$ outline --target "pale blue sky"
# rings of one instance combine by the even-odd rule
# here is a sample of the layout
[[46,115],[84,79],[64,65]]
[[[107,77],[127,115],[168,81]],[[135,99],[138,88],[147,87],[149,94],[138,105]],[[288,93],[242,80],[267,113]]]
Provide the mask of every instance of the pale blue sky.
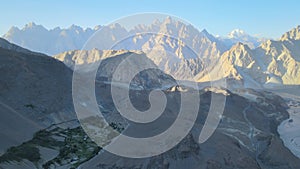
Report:
[[272,0],[267,1],[259,0],[211,0],[203,1],[199,0],[191,1],[183,0],[179,1],[171,0],[126,0],[128,1],[120,0],[93,1],[83,0],[28,0],[24,1],[20,0],[1,0],[0,31],[1,36],[12,26],[23,27],[26,23],[31,22],[45,26],[47,28],[53,28],[57,26],[64,27],[68,27],[73,24],[85,27],[93,27],[96,25],[101,25],[106,24],[121,17],[137,13],[148,12],[159,12],[166,13],[177,16],[190,22],[201,30],[205,28],[209,32],[213,34],[225,35],[232,30],[236,28],[240,28],[253,35],[261,35],[265,37],[278,38],[285,32],[300,24],[300,2],[296,0],[284,0],[280,1]]

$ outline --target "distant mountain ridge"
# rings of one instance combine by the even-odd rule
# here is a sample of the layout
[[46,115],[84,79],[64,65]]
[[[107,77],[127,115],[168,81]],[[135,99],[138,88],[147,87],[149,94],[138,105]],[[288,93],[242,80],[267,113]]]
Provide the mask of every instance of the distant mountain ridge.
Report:
[[[229,38],[218,38],[210,34],[204,29],[199,36],[199,31],[190,25],[186,25],[180,21],[176,21],[170,17],[168,17],[162,21],[155,21],[149,25],[138,25],[131,29],[127,30],[119,24],[114,24],[114,26],[102,26],[98,25],[93,28],[88,28],[84,29],[79,26],[73,25],[68,28],[62,28],[58,27],[51,29],[46,29],[43,25],[38,25],[33,22],[28,23],[21,29],[15,26],[11,27],[7,33],[3,35],[3,38],[22,47],[35,51],[47,54],[52,55],[60,53],[71,50],[77,50],[81,49],[88,38],[101,28],[107,32],[107,37],[104,38],[107,40],[112,40],[119,34],[133,34],[138,31],[151,32],[156,32],[160,31],[168,35],[190,38],[189,41],[194,40],[195,45],[201,46],[201,39],[204,35],[210,42],[216,42],[217,51],[223,52],[229,48],[238,41],[245,42],[245,36],[241,37]],[[247,34],[247,37],[256,47],[259,42],[256,41],[257,39]],[[202,55],[208,51],[200,47],[203,52],[199,54]]]
[[90,28],[84,29],[78,26],[73,25],[66,29],[62,29],[58,27],[49,30],[41,25],[36,25],[34,22],[26,24],[22,29],[16,27],[12,27],[3,37],[4,39],[28,49],[31,50],[51,55],[57,53],[68,50],[77,49],[81,49],[83,45],[86,41],[94,32],[100,28],[100,26],[98,26],[93,29]]
[[[269,40],[252,36],[248,34],[243,30],[237,29],[229,33],[227,37],[216,37],[212,35],[206,30],[199,31],[191,25],[187,25],[180,21],[168,17],[161,21],[155,21],[149,25],[138,25],[129,30],[125,29],[122,25],[116,23],[108,26],[98,26],[93,29],[88,28],[84,29],[74,25],[67,29],[58,28],[47,30],[43,26],[32,23],[28,24],[21,30],[14,27],[3,37],[9,40],[26,47],[32,50],[33,48],[37,51],[43,51],[46,53],[55,53],[55,57],[58,58],[70,67],[76,58],[85,59],[78,55],[79,51],[90,36],[101,28],[101,37],[102,39],[98,49],[84,49],[97,52],[111,49],[119,51],[124,49],[144,52],[159,68],[168,74],[179,80],[191,80],[201,82],[215,81],[225,78],[241,82],[244,87],[258,88],[289,84],[300,84],[300,70],[299,65],[300,57],[300,26],[297,27],[283,34],[279,40]],[[106,44],[117,44],[114,46],[110,46]],[[93,55],[92,51],[86,55]],[[123,42],[119,43],[120,38]],[[89,62],[92,60],[85,60]]]

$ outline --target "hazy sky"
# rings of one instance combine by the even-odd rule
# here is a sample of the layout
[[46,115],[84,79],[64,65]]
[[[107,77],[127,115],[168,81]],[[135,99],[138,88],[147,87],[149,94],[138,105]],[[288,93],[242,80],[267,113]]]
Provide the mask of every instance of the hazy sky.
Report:
[[225,35],[232,30],[236,28],[242,29],[250,34],[276,38],[280,37],[283,33],[300,24],[300,1],[294,0],[284,0],[280,1],[272,0],[212,0],[203,1],[199,0],[192,1],[182,0],[178,1],[172,0],[115,0],[110,0],[102,1],[96,0],[92,1],[84,0],[25,0],[1,0],[0,33],[2,35],[7,32],[11,26],[23,27],[26,23],[31,22],[45,26],[47,28],[53,28],[59,26],[63,28],[68,27],[73,24],[85,27],[92,27],[99,25],[107,24],[114,20],[128,15],[145,12],[161,12],[177,16],[190,22],[201,30],[205,28],[211,33],[215,35]]

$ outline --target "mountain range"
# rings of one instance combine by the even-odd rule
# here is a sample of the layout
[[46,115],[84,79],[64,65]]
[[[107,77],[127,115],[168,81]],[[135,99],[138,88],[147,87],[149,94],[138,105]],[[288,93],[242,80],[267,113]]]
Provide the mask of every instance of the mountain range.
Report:
[[[250,49],[249,46],[239,42],[230,49],[222,54],[217,64],[211,65],[210,72],[210,79],[205,75],[198,78],[201,81],[215,80],[227,77],[243,81],[246,87],[267,87],[285,85],[294,85],[300,83],[300,73],[299,64],[300,48],[299,50],[300,43],[299,38],[300,26],[299,26],[287,32],[278,40],[268,40],[264,42],[258,47],[254,49]],[[225,72],[223,74],[219,72]]]
[[[89,28],[85,29],[74,25],[67,29],[56,28],[49,30],[40,25],[29,23],[23,28],[12,27],[3,37],[11,42],[15,43],[32,50],[49,54],[62,61],[67,65],[72,68],[76,59],[83,60],[87,60],[81,62],[91,62],[109,55],[102,51],[113,49],[118,51],[123,50],[143,51],[161,70],[179,80],[190,80],[200,82],[204,82],[217,81],[224,78],[228,79],[228,83],[233,82],[238,86],[233,85],[229,87],[244,87],[259,88],[300,84],[299,53],[300,55],[299,45],[300,41],[299,36],[299,26],[283,34],[279,40],[275,40],[260,38],[247,34],[245,31],[237,29],[229,33],[227,37],[215,37],[206,30],[199,31],[191,25],[187,25],[170,17],[168,17],[163,20],[157,20],[149,25],[138,25],[128,30],[121,25],[117,23],[106,26],[97,26],[93,29]],[[86,47],[83,46],[92,35],[101,38],[101,43]],[[87,51],[88,56],[79,56],[81,49]],[[116,44],[113,46],[108,44]]]
[[[42,26],[43,25],[38,25],[33,22],[26,24],[23,28],[19,28],[14,26],[9,29],[8,32],[3,35],[3,38],[13,43],[33,51],[41,52],[50,55],[52,55],[71,50],[77,50],[81,49],[88,38],[100,29],[105,29],[107,34],[106,39],[112,39],[119,34],[131,34],[138,31],[151,32],[157,32],[158,29],[165,29],[164,33],[170,34],[170,32],[174,32],[180,34],[179,29],[182,30],[181,34],[186,33],[190,34],[190,38],[192,38],[192,32],[199,32],[190,25],[187,27],[182,27],[183,25],[187,26],[180,21],[174,22],[171,18],[167,18],[163,21],[155,21],[149,25],[138,25],[131,29],[127,30],[125,28],[118,24],[107,26],[102,26],[98,25],[93,28],[87,28],[85,29],[81,27],[76,25],[72,25],[68,28],[63,28],[57,27],[52,29],[48,29]],[[210,34],[204,29],[202,32],[203,35],[208,37],[212,42],[217,40],[222,41],[223,45],[227,48],[231,46],[237,42],[242,42],[249,45],[252,49],[253,48],[257,47],[263,39],[252,36],[248,34],[242,30],[236,29],[231,32],[225,37],[216,37]],[[221,51],[226,49],[220,49]]]
[[[151,169],[160,168],[180,169],[185,168],[229,169],[234,168],[257,169],[283,169],[288,168],[297,169],[300,165],[300,160],[285,147],[277,131],[277,126],[284,120],[289,118],[287,110],[288,106],[282,98],[269,92],[244,89],[237,94],[225,89],[213,89],[195,90],[189,87],[175,86],[163,90],[159,86],[172,83],[175,79],[161,71],[147,70],[138,74],[134,82],[145,88],[130,88],[130,99],[135,107],[143,110],[149,106],[148,98],[149,94],[149,87],[157,88],[165,93],[167,104],[162,116],[147,125],[124,121],[115,105],[111,95],[111,87],[117,84],[107,83],[118,66],[125,59],[133,54],[133,59],[130,66],[141,66],[141,60],[154,67],[157,65],[141,51],[102,51],[98,50],[84,51],[85,57],[94,52],[94,58],[85,59],[82,55],[77,55],[82,57],[81,64],[92,63],[103,56],[103,64],[100,68],[99,81],[95,81],[95,94],[99,108],[103,111],[103,115],[109,124],[117,130],[130,136],[145,137],[157,134],[168,128],[175,120],[180,107],[181,93],[194,94],[199,92],[201,101],[197,118],[194,126],[184,139],[176,146],[160,155],[147,158],[127,158],[118,156],[102,150],[84,132],[77,121],[72,101],[72,76],[74,72],[61,62],[53,58],[43,54],[32,52],[0,39],[0,99],[1,127],[0,168],[20,168],[24,169],[47,168],[99,168],[103,169],[116,168],[130,169],[135,168],[147,168]],[[199,133],[203,126],[210,111],[211,100],[213,96],[218,97],[226,97],[226,102],[221,121],[213,135],[204,144],[199,144],[197,140]],[[87,98],[85,90],[79,90],[84,98],[82,106],[89,105],[91,100]],[[89,123],[91,131],[97,129],[97,123]],[[78,51],[69,52],[71,58]],[[126,75],[127,67],[123,69]],[[92,116],[86,118],[97,119]],[[284,37],[291,38],[290,35]],[[66,52],[63,56],[68,56]]]

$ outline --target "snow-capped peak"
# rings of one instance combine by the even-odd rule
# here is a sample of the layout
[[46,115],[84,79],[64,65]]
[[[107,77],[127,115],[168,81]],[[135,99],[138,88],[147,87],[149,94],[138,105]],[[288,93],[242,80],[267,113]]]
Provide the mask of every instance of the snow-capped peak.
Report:
[[228,34],[228,38],[234,39],[245,36],[250,36],[243,30],[239,29],[235,29],[233,30]]
[[228,46],[233,46],[231,45],[238,43],[236,42],[241,42],[248,45],[251,49],[253,49],[259,46],[259,44],[265,39],[263,38],[259,38],[255,36],[252,36],[247,33],[243,30],[239,29],[235,29],[231,31],[227,36],[223,38],[218,38],[220,39]]

